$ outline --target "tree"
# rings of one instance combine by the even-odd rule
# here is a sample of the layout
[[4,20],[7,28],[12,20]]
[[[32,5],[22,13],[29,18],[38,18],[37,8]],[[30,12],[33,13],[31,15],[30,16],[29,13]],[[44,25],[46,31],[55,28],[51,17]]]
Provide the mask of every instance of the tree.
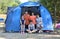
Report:
[[6,13],[7,11],[8,6],[15,7],[13,6],[18,6],[18,5],[20,2],[13,0],[0,0],[0,15],[2,13]]
[[55,26],[56,22],[56,21],[60,21],[60,0],[40,0],[40,4],[41,2],[45,7],[49,8],[48,9],[51,13],[52,17],[54,20],[53,21]]
[[38,2],[40,0],[28,0],[34,2]]
[[40,3],[44,5],[44,6],[48,8],[48,9],[51,13],[52,17],[57,20],[58,20],[60,15],[59,16],[60,12],[60,0],[40,0]]

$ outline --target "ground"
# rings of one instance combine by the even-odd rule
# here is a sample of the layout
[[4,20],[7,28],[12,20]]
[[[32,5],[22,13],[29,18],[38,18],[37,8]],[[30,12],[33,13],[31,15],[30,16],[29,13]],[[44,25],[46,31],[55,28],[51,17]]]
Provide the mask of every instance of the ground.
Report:
[[4,28],[0,28],[0,39],[60,39],[60,35],[56,35],[44,33],[40,34],[32,34],[24,33],[26,34],[16,33],[8,33],[4,32]]

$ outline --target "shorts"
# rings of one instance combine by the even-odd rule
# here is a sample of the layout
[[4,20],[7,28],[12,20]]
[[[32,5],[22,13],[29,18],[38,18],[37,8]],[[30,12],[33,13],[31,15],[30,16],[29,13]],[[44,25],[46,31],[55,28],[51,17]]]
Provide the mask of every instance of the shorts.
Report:
[[29,27],[31,31],[35,30],[35,27],[33,26],[31,27]]

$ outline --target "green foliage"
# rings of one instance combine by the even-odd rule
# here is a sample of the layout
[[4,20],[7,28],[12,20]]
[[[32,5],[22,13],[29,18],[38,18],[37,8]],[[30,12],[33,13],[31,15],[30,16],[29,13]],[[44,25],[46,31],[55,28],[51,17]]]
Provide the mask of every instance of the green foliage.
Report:
[[28,0],[34,2],[38,2],[40,0]]
[[[53,18],[55,17],[55,12],[56,14],[56,19],[59,19],[60,17],[59,13],[60,15],[60,0],[40,0],[41,3],[46,7],[47,7],[49,11],[50,11]],[[56,9],[56,10],[55,11],[55,9]]]
[[17,5],[21,3],[19,1],[11,0],[0,0],[0,14],[3,13],[3,14],[7,12],[7,11],[8,6],[14,7],[15,6],[19,6]]

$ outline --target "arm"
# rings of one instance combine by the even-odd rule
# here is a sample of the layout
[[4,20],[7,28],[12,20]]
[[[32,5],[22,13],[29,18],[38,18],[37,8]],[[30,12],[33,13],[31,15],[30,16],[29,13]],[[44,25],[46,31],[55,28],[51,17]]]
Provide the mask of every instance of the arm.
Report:
[[24,25],[26,21],[24,19]]

